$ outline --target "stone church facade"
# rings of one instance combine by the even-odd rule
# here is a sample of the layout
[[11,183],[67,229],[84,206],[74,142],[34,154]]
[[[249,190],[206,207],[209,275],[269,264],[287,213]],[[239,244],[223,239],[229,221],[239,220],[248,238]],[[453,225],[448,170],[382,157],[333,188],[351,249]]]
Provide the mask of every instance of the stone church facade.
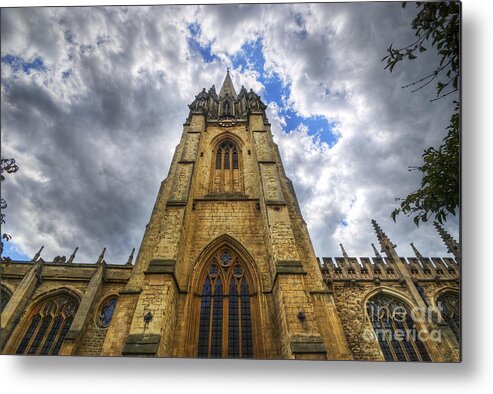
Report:
[[[2,295],[1,334],[2,354],[232,358],[342,360],[460,361],[460,247],[438,223],[437,230],[454,258],[424,258],[413,245],[416,257],[406,259],[398,255],[393,244],[377,223],[373,223],[382,254],[373,246],[375,257],[350,258],[342,246],[342,258],[316,258],[291,182],[286,176],[265,112],[266,108],[257,94],[242,87],[237,95],[228,72],[218,95],[214,87],[198,94],[192,104],[167,177],[162,183],[134,265],[132,253],[126,264],[106,264],[103,251],[95,264],[74,263],[76,251],[68,258],[58,257],[51,261],[43,261],[41,249],[30,262],[14,261],[2,267],[1,287]],[[415,318],[417,311],[427,311],[425,318]],[[397,339],[399,331],[407,334],[404,339]]]

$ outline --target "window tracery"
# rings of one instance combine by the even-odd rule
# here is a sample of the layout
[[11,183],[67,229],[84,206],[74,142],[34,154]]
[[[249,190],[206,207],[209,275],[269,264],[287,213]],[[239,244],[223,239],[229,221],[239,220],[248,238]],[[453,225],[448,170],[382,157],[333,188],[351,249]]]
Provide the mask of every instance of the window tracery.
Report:
[[229,192],[241,192],[240,181],[240,173],[239,150],[236,144],[229,139],[227,139],[220,143],[217,148],[215,154],[215,164],[213,170],[213,179],[212,192],[216,193]]
[[43,355],[57,355],[60,349],[78,308],[78,303],[73,297],[64,294],[55,296],[40,302],[35,306],[31,312],[27,328],[16,350],[16,354]]
[[100,307],[99,312],[98,321],[98,325],[103,328],[107,328],[110,324],[115,310],[117,301],[117,296],[110,296],[104,300]]
[[447,324],[454,335],[459,342],[460,340],[460,306],[459,295],[454,292],[448,291],[440,296],[437,301],[437,302],[442,318]]
[[386,361],[431,361],[427,351],[420,337],[420,332],[417,328],[407,307],[402,301],[394,297],[384,294],[377,294],[368,301],[367,306],[367,315],[370,319],[374,332]]
[[213,256],[207,267],[207,272],[202,281],[201,291],[198,352],[198,357],[204,357],[219,358],[223,357],[236,358],[253,358],[253,348],[252,325],[250,300],[251,296],[250,288],[242,262],[234,253],[227,248],[223,248]]

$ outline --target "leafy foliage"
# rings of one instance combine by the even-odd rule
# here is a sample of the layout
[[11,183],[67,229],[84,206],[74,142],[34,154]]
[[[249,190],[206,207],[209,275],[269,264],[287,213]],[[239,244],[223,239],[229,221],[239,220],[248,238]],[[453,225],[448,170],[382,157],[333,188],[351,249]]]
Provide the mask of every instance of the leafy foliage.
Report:
[[401,203],[399,208],[397,208],[392,212],[391,217],[395,220],[397,215],[401,212],[408,216],[415,215],[413,219],[417,226],[420,221],[425,222],[433,215],[438,222],[443,223],[449,213],[454,215],[460,201],[460,162],[459,119],[459,114],[457,110],[452,116],[450,125],[448,127],[449,132],[443,141],[443,144],[439,148],[430,147],[424,151],[423,158],[424,164],[418,167],[410,167],[410,170],[417,170],[423,173],[420,188],[403,199],[398,199]]
[[[4,173],[8,174],[12,174],[18,171],[19,168],[16,163],[14,159],[1,159],[0,178],[2,182],[6,179]],[[0,219],[2,225],[5,224],[5,216],[6,216],[3,212],[3,210],[7,208],[7,203],[5,199],[1,198],[0,207],[2,211]],[[12,238],[8,233],[3,233],[1,238],[0,247],[0,254],[3,254],[3,241],[8,242]],[[2,262],[8,263],[10,259],[3,256],[1,258]]]
[[[394,49],[392,43],[387,50],[389,54],[381,60],[387,62],[385,68],[392,72],[396,64],[404,59],[413,60],[417,58],[419,54],[427,50],[425,45],[429,43],[436,48],[440,57],[439,66],[428,75],[408,85],[403,86],[403,88],[419,85],[413,92],[418,90],[437,79],[437,96],[434,100],[441,98],[458,90],[460,70],[460,14],[460,6],[458,2],[417,2],[416,5],[420,10],[411,25],[417,38],[414,42],[400,49]],[[404,1],[403,7],[407,6]]]
[[[392,43],[387,50],[389,54],[382,59],[386,64],[385,68],[392,72],[396,64],[404,60],[414,60],[423,52],[427,50],[425,45],[430,44],[438,51],[440,59],[439,65],[429,74],[410,84],[403,86],[403,88],[413,87],[412,93],[421,89],[436,80],[436,97],[429,101],[436,101],[459,90],[460,76],[460,4],[456,2],[417,2],[416,5],[419,10],[412,24],[417,40],[401,49],[394,49]],[[438,222],[443,223],[449,214],[454,214],[460,205],[460,107],[458,102],[454,101],[455,105],[448,129],[448,133],[438,148],[431,147],[425,150],[422,156],[423,165],[415,167],[408,167],[410,171],[416,170],[423,173],[420,188],[403,199],[395,199],[401,202],[399,208],[394,209],[391,216],[395,222],[398,214],[402,213],[408,216],[414,216],[413,220],[417,226],[420,222],[425,222],[433,215]]]

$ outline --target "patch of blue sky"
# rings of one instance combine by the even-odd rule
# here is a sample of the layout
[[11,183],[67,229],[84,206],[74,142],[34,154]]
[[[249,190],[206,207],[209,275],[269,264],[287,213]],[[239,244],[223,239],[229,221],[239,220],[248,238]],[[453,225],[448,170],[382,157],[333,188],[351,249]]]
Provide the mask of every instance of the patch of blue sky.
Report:
[[339,224],[344,227],[348,227],[348,222],[344,219],[343,219],[339,221]]
[[2,253],[4,257],[9,257],[13,260],[30,261],[32,257],[29,257],[20,251],[19,247],[13,242],[11,242],[13,241],[3,242],[4,248]]
[[1,62],[10,66],[15,74],[21,71],[27,74],[30,74],[32,70],[38,71],[42,71],[46,70],[43,60],[39,57],[34,58],[32,61],[28,61],[18,56],[8,54],[1,57]]
[[201,45],[198,39],[199,39],[201,31],[200,26],[196,23],[188,24],[188,28],[190,35],[188,38],[188,44],[191,50],[199,54],[206,63],[210,63],[214,61],[218,61],[220,59],[212,53],[211,47],[210,43],[205,46]]
[[[317,136],[322,141],[332,146],[337,142],[338,138],[337,134],[332,131],[335,123],[329,122],[323,115],[303,116],[298,113],[288,104],[291,93],[291,85],[283,83],[279,75],[274,72],[267,73],[265,69],[265,58],[263,52],[263,43],[261,37],[253,41],[246,42],[238,53],[231,59],[233,68],[240,70],[253,70],[257,72],[259,76],[259,81],[263,84],[265,88],[261,93],[262,98],[265,103],[275,102],[279,109],[279,115],[284,118],[285,124],[283,128],[284,132],[289,133],[303,125],[307,128],[309,135]],[[189,46],[191,50],[199,54],[205,62],[209,63],[215,61],[220,61],[218,57],[211,52],[211,43],[205,46],[199,43],[199,38],[201,33],[201,29],[199,23],[193,23],[188,25],[188,30],[190,34],[188,41]]]
[[275,102],[279,108],[279,115],[283,117],[285,121],[284,131],[288,134],[302,125],[306,126],[310,135],[317,135],[321,141],[326,142],[329,146],[333,146],[337,142],[338,138],[337,134],[333,133],[334,123],[330,122],[322,115],[307,116],[301,116],[287,103],[291,94],[291,88],[289,84],[284,84],[277,73],[266,73],[265,68],[265,59],[263,53],[263,44],[261,39],[257,39],[256,41],[248,42],[243,45],[240,52],[232,58],[232,64],[235,69],[250,69],[258,72],[259,76],[259,81],[263,84],[265,88],[261,95],[264,102],[268,103]]

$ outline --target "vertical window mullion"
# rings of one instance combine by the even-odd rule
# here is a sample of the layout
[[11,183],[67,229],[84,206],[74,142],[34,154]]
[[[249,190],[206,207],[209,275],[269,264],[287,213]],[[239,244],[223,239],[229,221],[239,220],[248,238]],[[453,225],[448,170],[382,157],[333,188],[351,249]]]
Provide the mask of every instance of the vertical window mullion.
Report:
[[[407,361],[412,361],[408,352],[408,350],[404,342],[405,342],[405,339],[401,340],[399,340],[395,339],[395,340],[400,347],[400,348],[403,353],[406,360]],[[396,333],[399,328],[395,320],[396,319],[391,319],[392,329],[394,337],[396,336]]]
[[41,354],[45,355],[50,354],[50,352],[51,348],[52,348],[58,333],[59,333],[63,319],[61,315],[57,315],[53,320],[51,326],[48,331],[48,334],[41,349],[40,355]]
[[66,335],[70,327],[73,320],[73,317],[69,317],[64,320],[63,324],[63,328],[62,328],[58,339],[52,352],[53,355],[57,355],[62,345]]
[[[241,290],[240,293],[239,297],[237,297],[238,318],[238,323],[239,339],[238,337],[239,345],[239,358],[243,358],[244,354],[243,343],[243,327],[242,320],[243,316],[242,313],[241,294]],[[238,287],[241,289],[240,285]],[[241,279],[239,282],[241,283]]]
[[41,319],[41,315],[38,313],[34,315],[33,315],[31,319],[31,322],[18,347],[16,351],[16,354],[24,354],[25,352],[28,348],[35,336],[34,334],[38,331]]
[[396,353],[392,343],[392,338],[389,338],[389,334],[387,330],[387,326],[382,318],[380,321],[380,324],[383,330],[384,339],[383,340],[385,341],[386,345],[390,351],[393,361],[399,361]]
[[52,321],[52,317],[51,314],[46,314],[41,320],[41,324],[39,327],[38,331],[35,336],[33,341],[30,346],[28,352],[31,355],[38,354],[40,347],[42,341],[46,333],[47,329],[50,325]]

